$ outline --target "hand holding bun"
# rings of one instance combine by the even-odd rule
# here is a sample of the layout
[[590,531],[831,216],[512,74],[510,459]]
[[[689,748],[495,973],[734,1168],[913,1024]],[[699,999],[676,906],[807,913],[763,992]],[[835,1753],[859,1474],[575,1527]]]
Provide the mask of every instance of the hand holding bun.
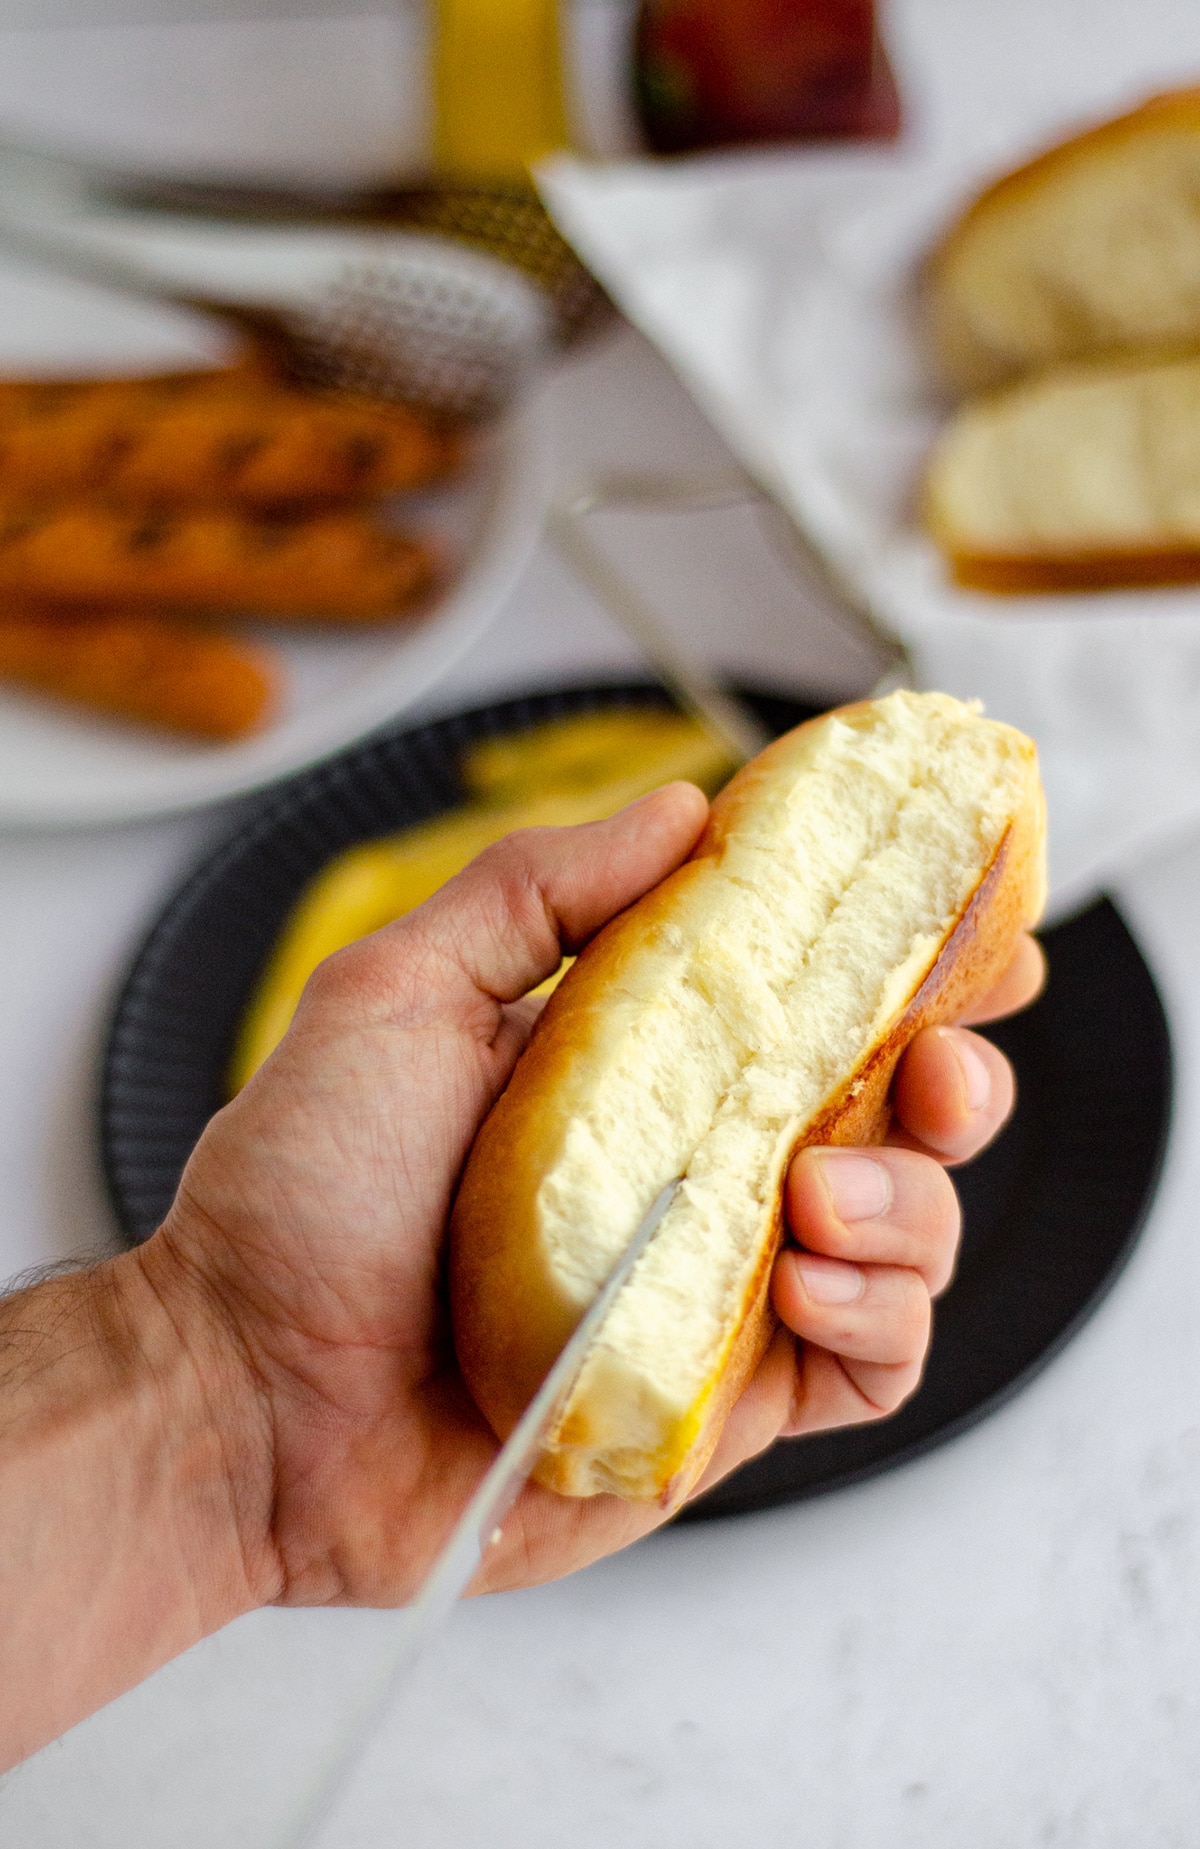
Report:
[[[729,827],[736,784],[713,813],[695,786],[676,782],[600,823],[523,830],[492,846],[415,911],[330,957],[311,978],[285,1040],[202,1135],[167,1223],[133,1258],[168,1299],[181,1277],[225,1344],[232,1330],[234,1387],[249,1362],[243,1405],[266,1411],[245,1442],[256,1465],[251,1486],[229,1502],[270,1526],[239,1541],[270,1597],[290,1602],[401,1603],[413,1590],[498,1448],[464,1378],[442,1289],[449,1204],[482,1121],[510,1081],[537,1011],[528,996],[568,955],[604,938],[647,894],[654,906],[703,864],[693,850]],[[1012,1078],[999,1051],[963,1029],[929,1026],[908,1043],[892,1084],[895,1130],[868,1158],[886,1171],[888,1205],[843,1198],[849,1153],[809,1148],[792,1163],[781,1203],[790,1243],[776,1262],[771,1294],[782,1325],[726,1422],[700,1484],[735,1467],[778,1437],[877,1417],[893,1409],[917,1382],[927,1345],[930,1301],[953,1266],[958,1206],[941,1164],[973,1155],[999,1129],[1012,1099]],[[515,1504],[478,1584],[491,1590],[556,1577],[630,1542],[666,1518],[662,1505],[613,1495],[568,1498],[532,1482]],[[859,809],[870,787],[887,813],[902,787],[854,758],[854,713],[843,716],[844,802]],[[1020,938],[986,1012],[1010,1012],[1036,991],[1041,959],[1030,938]],[[1037,812],[1031,748],[949,701],[973,737],[1012,739],[1020,786]],[[471,1159],[472,1186],[485,1181],[484,1148],[502,1172],[514,1152],[489,1133]],[[815,1271],[853,1286],[852,1301],[819,1302]],[[498,1263],[491,1302],[502,1324],[508,1271]],[[1036,904],[1036,879],[1016,889]],[[1004,868],[1021,866],[1020,854],[1005,849]]]
[[769,1298],[789,1163],[801,1144],[881,1142],[890,1121],[889,1088],[900,1053],[924,1027],[958,1018],[995,984],[1043,902],[1043,816],[1035,753],[1027,738],[944,696],[901,694],[829,715],[777,741],[720,795],[689,861],[591,942],[550,1003],[516,1072],[474,1146],[454,1211],[451,1263],[452,1311],[460,1362],[476,1400],[500,1436],[510,1429],[659,1190],[677,1174],[686,1178],[664,1223],[615,1306],[538,1468],[539,1481],[567,1495],[616,1494],[675,1507],[703,1473],[727,1414],[760,1363],[776,1326]]
[[[313,977],[285,1040],[202,1135],[165,1225],[139,1249],[10,1295],[0,1306],[0,1334],[7,1333],[2,1465],[11,1545],[0,1554],[0,1682],[0,1769],[36,1748],[206,1632],[263,1603],[397,1605],[410,1596],[498,1449],[458,1369],[441,1282],[447,1207],[471,1141],[529,1037],[531,989],[617,915],[667,879],[696,844],[709,810],[696,787],[676,782],[601,823],[525,830],[495,845],[408,916],[331,957]],[[791,1246],[776,1260],[771,1291],[781,1326],[725,1425],[705,1477],[710,1482],[783,1434],[815,1431],[890,1412],[916,1384],[927,1344],[930,1302],[953,1268],[958,1205],[940,1162],[970,1156],[999,1128],[1013,1096],[1003,1055],[966,1031],[931,1026],[908,1044],[891,1087],[897,1122],[888,1148],[803,1150],[782,1190]],[[629,1543],[666,1519],[662,1505],[606,1495],[572,1499],[528,1483],[476,1581],[476,1591],[550,1580]],[[983,1009],[1003,1013],[1029,999],[1039,981],[1040,955],[1027,937]]]

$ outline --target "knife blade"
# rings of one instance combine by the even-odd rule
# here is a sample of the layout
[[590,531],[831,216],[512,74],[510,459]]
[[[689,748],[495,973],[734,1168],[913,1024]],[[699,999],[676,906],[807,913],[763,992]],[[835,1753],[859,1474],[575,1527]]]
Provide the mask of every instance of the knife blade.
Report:
[[498,1454],[426,1574],[412,1603],[399,1615],[405,1623],[399,1643],[388,1654],[321,1769],[299,1817],[279,1840],[279,1849],[309,1849],[387,1715],[393,1701],[435,1635],[467,1589],[488,1550],[502,1540],[502,1524],[533,1469],[544,1442],[566,1404],[609,1311],[672,1204],[682,1177],[677,1176],[661,1190]]

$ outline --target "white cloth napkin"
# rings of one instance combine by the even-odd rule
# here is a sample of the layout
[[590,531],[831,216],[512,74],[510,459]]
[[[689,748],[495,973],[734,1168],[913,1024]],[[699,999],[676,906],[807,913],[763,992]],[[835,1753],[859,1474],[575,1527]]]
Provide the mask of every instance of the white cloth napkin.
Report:
[[750,469],[776,492],[856,591],[909,646],[918,683],[985,700],[988,711],[1029,731],[1039,742],[1050,807],[1051,884],[1056,910],[1068,908],[1153,845],[1200,825],[1200,589],[1001,600],[954,590],[912,516],[913,492],[941,407],[923,359],[913,283],[920,256],[939,226],[984,177],[1083,122],[1127,106],[1153,89],[1200,80],[1200,9],[1186,0],[1141,0],[1135,14],[1123,0],[1026,0],[904,0],[886,15],[913,126],[905,146],[893,151],[749,154],[680,162],[595,165],[562,158],[538,175],[551,213],[630,317],[657,342]]

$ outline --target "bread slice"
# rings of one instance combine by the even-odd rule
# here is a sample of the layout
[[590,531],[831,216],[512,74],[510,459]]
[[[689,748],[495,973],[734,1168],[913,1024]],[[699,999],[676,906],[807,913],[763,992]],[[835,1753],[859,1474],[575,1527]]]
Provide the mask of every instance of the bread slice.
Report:
[[936,346],[950,383],[970,391],[1051,363],[1130,350],[1177,349],[1200,344],[1200,88],[1155,97],[1130,113],[1070,139],[988,187],[954,224],[928,262],[927,295]]
[[659,1191],[677,1174],[687,1179],[609,1316],[537,1469],[542,1483],[573,1497],[605,1492],[673,1507],[694,1484],[774,1328],[768,1297],[787,1161],[801,1142],[875,1142],[887,1130],[889,1081],[902,1048],[922,1024],[952,1018],[999,976],[1019,931],[1039,915],[1043,892],[1043,808],[1033,745],[1019,733],[944,695],[902,693],[832,713],[785,736],[740,772],[713,805],[710,821],[689,862],[597,936],[559,988],[471,1153],[452,1218],[451,1307],[459,1358],[473,1395],[498,1434],[507,1434]]
[[1200,578],[1200,360],[1063,368],[965,405],[943,431],[929,464],[924,491],[924,520],[963,585],[999,592],[1094,588],[1188,581]]

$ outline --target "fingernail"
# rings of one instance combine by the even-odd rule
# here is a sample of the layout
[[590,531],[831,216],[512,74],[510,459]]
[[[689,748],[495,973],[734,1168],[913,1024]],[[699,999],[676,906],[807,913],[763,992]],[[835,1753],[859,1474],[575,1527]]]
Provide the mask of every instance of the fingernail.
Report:
[[948,1029],[943,1031],[943,1038],[948,1041],[957,1060],[963,1077],[967,1106],[970,1111],[979,1111],[987,1105],[991,1093],[992,1081],[989,1069],[966,1035]]
[[798,1257],[797,1262],[803,1285],[810,1299],[821,1305],[844,1305],[856,1301],[863,1294],[865,1279],[859,1267],[845,1262],[805,1254]]
[[844,1223],[875,1218],[885,1213],[892,1200],[891,1176],[882,1164],[867,1156],[847,1151],[824,1150],[819,1161],[835,1212]]

